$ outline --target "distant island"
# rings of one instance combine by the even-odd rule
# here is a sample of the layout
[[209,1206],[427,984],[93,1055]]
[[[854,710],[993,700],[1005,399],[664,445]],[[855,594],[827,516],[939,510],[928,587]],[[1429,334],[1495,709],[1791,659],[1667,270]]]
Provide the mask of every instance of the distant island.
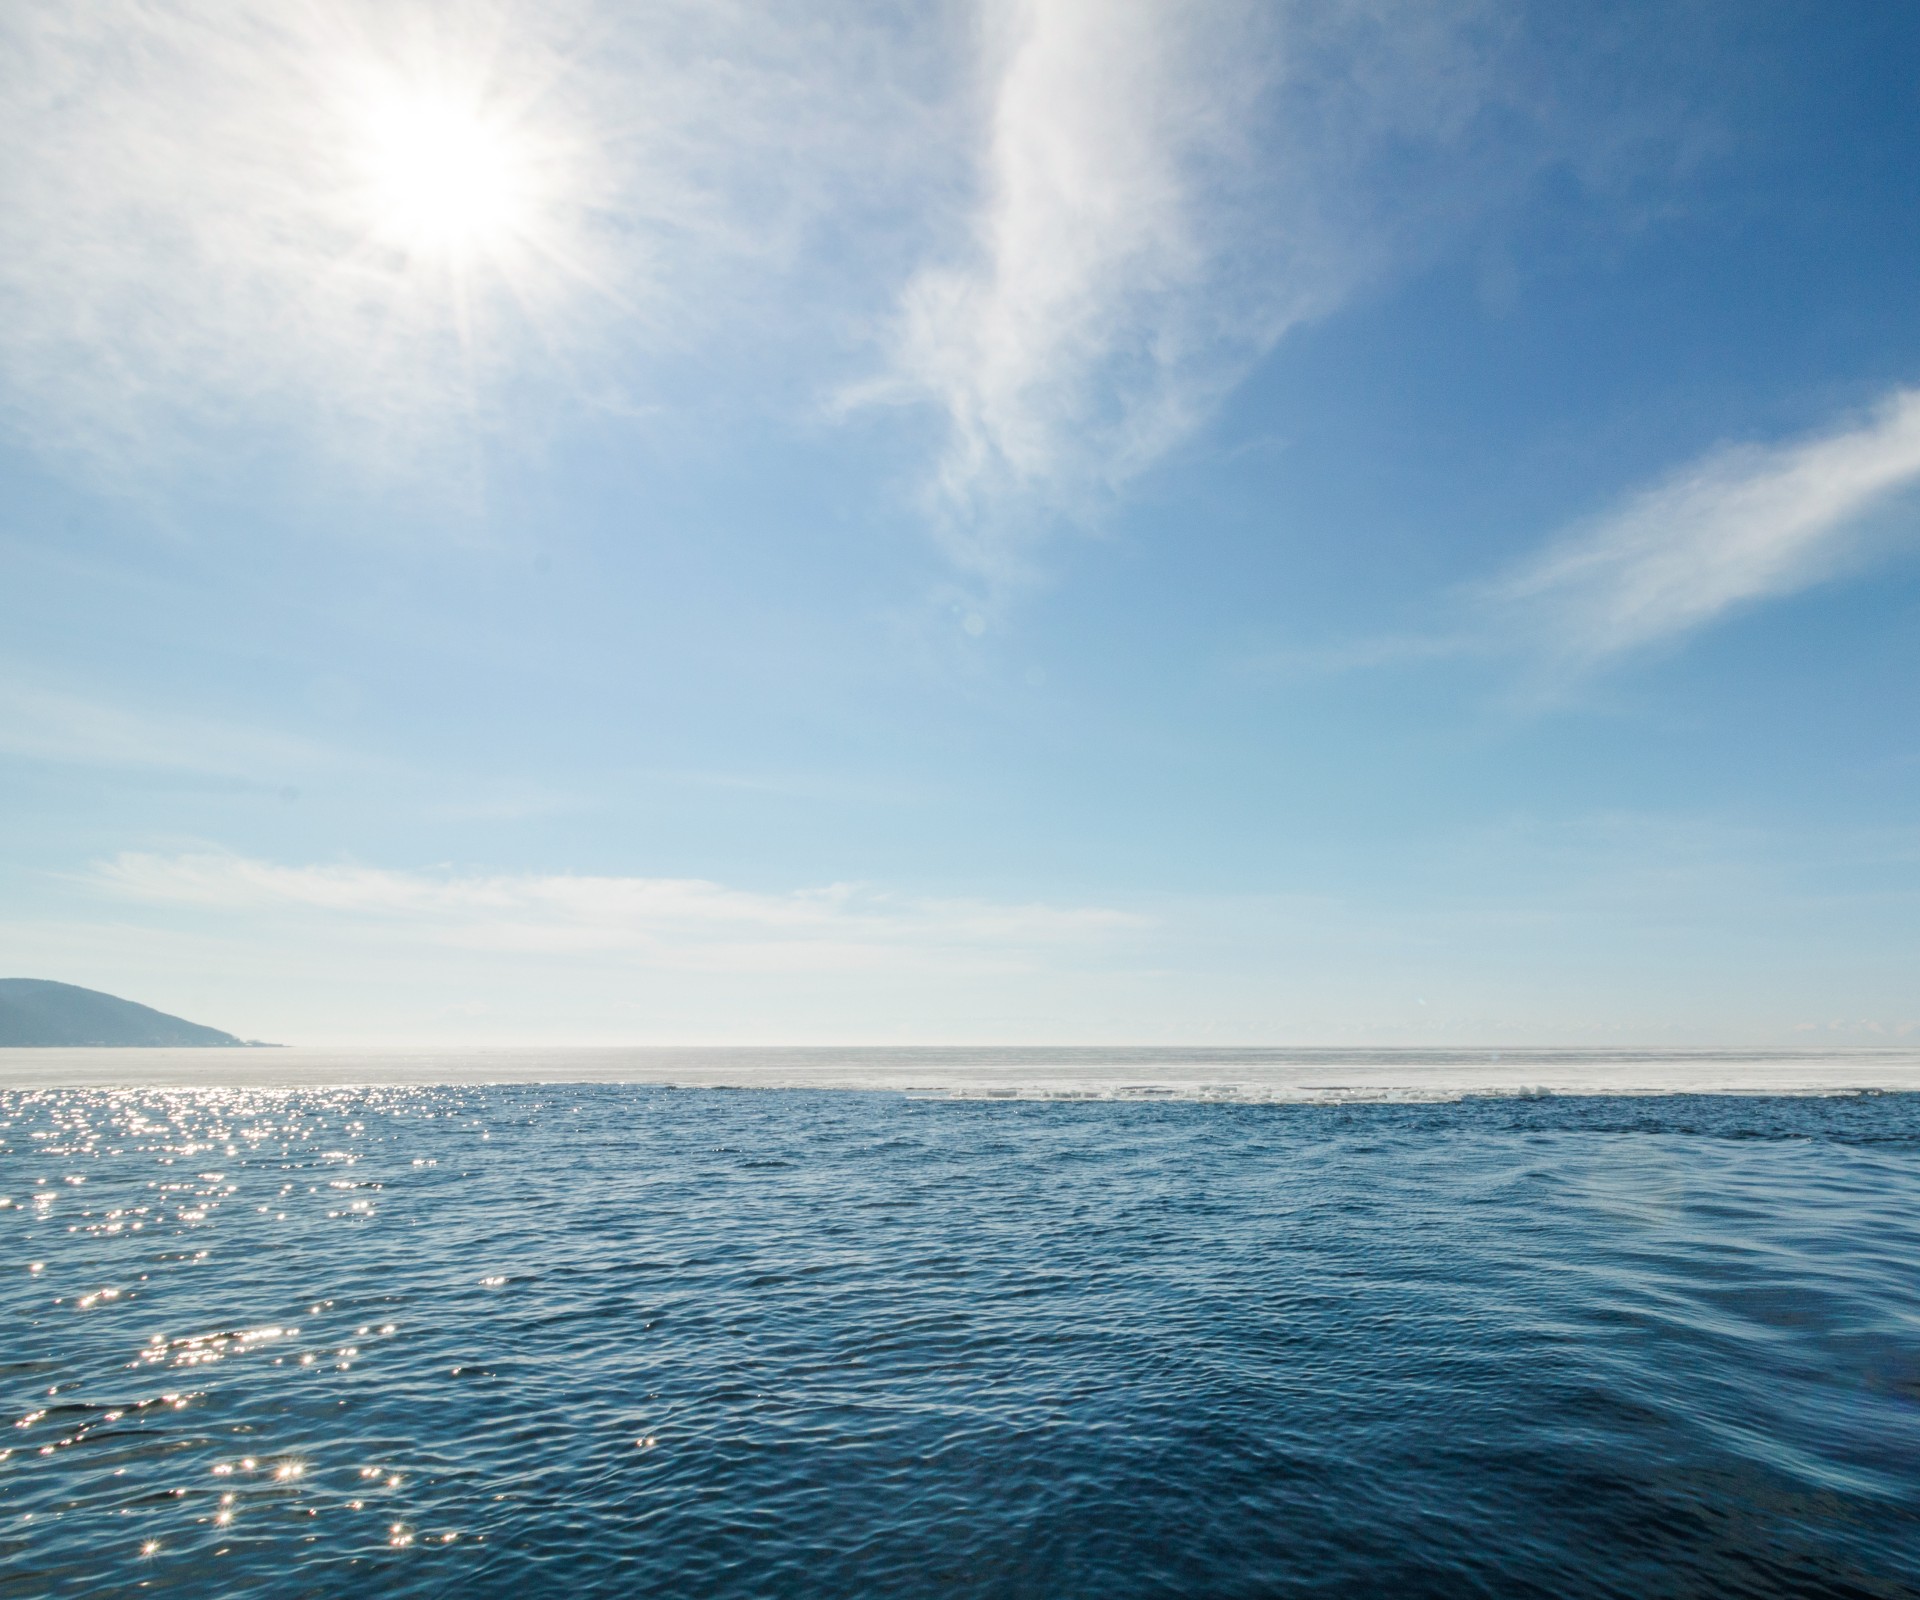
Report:
[[262,1045],[102,992],[55,981],[16,978],[0,980],[0,1047],[245,1047]]

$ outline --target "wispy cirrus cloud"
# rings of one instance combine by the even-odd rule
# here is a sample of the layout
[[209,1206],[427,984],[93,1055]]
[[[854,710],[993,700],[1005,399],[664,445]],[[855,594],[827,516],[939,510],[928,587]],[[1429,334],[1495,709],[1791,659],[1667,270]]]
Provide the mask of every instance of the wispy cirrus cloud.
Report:
[[1479,123],[1494,84],[1483,4],[1402,5],[1390,0],[1297,0],[1272,6],[1229,0],[1175,7],[1144,0],[995,0],[983,9],[976,197],[954,248],[919,271],[903,289],[892,371],[856,396],[932,402],[947,424],[930,500],[956,556],[990,579],[1018,570],[1023,539],[1055,518],[1077,514],[1166,455],[1209,418],[1224,395],[1290,330],[1335,308],[1397,260],[1430,251],[1541,157],[1540,127],[1512,117],[1496,150]]
[[1920,486],[1920,389],[1902,389],[1834,427],[1772,444],[1719,445],[1554,537],[1504,572],[1455,590],[1446,607],[1453,615],[1429,629],[1265,651],[1241,663],[1249,671],[1322,676],[1464,658],[1529,662],[1551,680],[1573,680],[1706,628],[1744,608],[1781,598],[1834,578],[1871,552],[1886,512]]
[[1920,481],[1920,391],[1904,389],[1887,396],[1871,413],[1832,430],[1774,445],[1740,445],[1716,449],[1564,536],[1486,590],[1501,627],[1530,648],[1568,666],[1590,667],[1709,625],[1737,608],[1801,590],[1832,575],[1855,552],[1869,516]]
[[[982,198],[966,263],[930,265],[904,291],[898,377],[944,410],[951,431],[937,480],[944,506],[963,517],[997,494],[1028,493],[1054,499],[1073,480],[1122,478],[1187,430],[1224,373],[1219,328],[1208,328],[1201,305],[1221,242],[1207,239],[1199,168],[1230,153],[1265,84],[1264,50],[1235,57],[1225,36],[1249,31],[1246,16],[1137,3],[1098,5],[1067,1],[992,6],[981,50],[992,85],[980,157]],[[1246,329],[1256,345],[1271,332]]]
[[821,971],[962,966],[1018,969],[1045,955],[1100,946],[1146,927],[1146,918],[1113,909],[894,896],[863,886],[841,884],[787,893],[742,890],[706,880],[604,875],[425,872],[342,865],[289,866],[222,853],[160,855],[134,852],[99,863],[88,876],[96,887],[126,899],[260,919],[278,916],[467,950],[621,953],[649,965],[714,970]]

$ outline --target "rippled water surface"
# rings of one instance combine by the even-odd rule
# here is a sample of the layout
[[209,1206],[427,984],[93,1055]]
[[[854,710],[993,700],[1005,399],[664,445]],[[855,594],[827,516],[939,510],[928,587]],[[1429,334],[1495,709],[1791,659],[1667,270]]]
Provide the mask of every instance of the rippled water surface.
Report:
[[0,1094],[0,1371],[10,1412],[0,1460],[0,1595],[1315,1595],[1911,1595],[1920,1584],[1920,1101],[1914,1097],[1471,1100],[1446,1106],[923,1100],[897,1094],[524,1084],[382,1089],[17,1089]]

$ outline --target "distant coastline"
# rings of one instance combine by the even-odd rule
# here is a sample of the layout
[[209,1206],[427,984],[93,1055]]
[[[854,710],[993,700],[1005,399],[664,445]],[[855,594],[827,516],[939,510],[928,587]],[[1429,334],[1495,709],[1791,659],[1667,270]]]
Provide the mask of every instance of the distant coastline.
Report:
[[97,990],[52,980],[0,978],[0,1048],[281,1048],[266,1041],[250,1040]]

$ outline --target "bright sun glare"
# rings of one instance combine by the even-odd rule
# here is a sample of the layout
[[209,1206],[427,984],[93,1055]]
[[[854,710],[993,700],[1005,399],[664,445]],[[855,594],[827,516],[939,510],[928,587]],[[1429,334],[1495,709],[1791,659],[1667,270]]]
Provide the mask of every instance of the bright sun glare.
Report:
[[529,152],[512,127],[475,106],[448,95],[396,94],[365,108],[360,157],[375,226],[381,236],[412,254],[459,259],[500,249],[531,231],[538,202]]

